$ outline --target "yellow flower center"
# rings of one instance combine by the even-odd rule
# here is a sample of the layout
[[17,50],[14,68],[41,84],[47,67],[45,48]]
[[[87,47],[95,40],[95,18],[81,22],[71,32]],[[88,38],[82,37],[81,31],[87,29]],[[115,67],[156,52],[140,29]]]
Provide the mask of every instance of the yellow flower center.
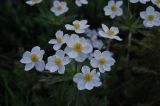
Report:
[[79,29],[80,28],[80,24],[78,23],[76,23],[73,25],[75,29]]
[[54,61],[56,65],[62,65],[62,61],[61,58],[56,58]]
[[31,57],[32,62],[38,62],[38,56],[36,54],[32,54]]
[[106,58],[101,57],[99,60],[99,64],[101,65],[105,65],[107,63],[105,59]]
[[58,5],[57,8],[60,12],[63,8],[61,5]]
[[113,30],[111,29],[109,29],[109,31],[108,29],[106,33],[111,36],[114,36],[115,34]]
[[160,0],[156,0],[156,3],[159,4],[160,4]]
[[78,43],[75,43],[73,47],[75,50],[76,51],[79,53],[82,52],[83,48],[83,45],[81,43],[77,42]]
[[116,5],[112,5],[111,8],[112,11],[116,11],[117,9]]
[[86,81],[90,81],[94,78],[93,77],[91,73],[88,73],[84,74],[84,80]]
[[149,21],[153,21],[155,18],[155,16],[153,15],[148,15],[148,19]]
[[61,37],[57,37],[56,39],[58,43],[61,43],[62,42],[62,38]]

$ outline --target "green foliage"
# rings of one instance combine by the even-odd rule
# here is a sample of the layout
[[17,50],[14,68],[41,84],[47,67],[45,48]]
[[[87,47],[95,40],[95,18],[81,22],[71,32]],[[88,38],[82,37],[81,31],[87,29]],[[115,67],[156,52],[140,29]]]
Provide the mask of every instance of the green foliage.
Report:
[[[103,8],[106,4],[107,0],[90,0],[88,5],[84,6],[81,8],[77,8],[72,0],[66,0],[70,9],[66,14],[58,17],[54,16],[49,10],[52,5],[52,1],[46,0],[40,4],[32,7],[25,4],[25,1],[19,0],[2,0],[0,4],[0,44],[0,106],[159,106],[160,104],[160,41],[159,43],[160,35],[160,28],[158,27],[151,29],[144,29],[142,22],[139,18],[138,10],[145,10],[145,6],[141,8],[137,8],[138,6],[131,5],[130,7],[124,7],[126,15],[116,18],[114,22],[104,16]],[[119,26],[121,30],[121,35],[124,40],[123,42],[112,42],[111,47],[111,51],[113,52],[117,62],[111,71],[102,76],[103,84],[100,88],[96,88],[91,91],[79,91],[72,80],[73,76],[80,68],[83,64],[78,64],[76,68],[74,62],[73,62],[70,70],[66,70],[66,74],[63,77],[56,74],[51,74],[46,72],[42,73],[39,73],[34,70],[28,72],[24,72],[24,67],[19,61],[23,52],[37,45],[41,46],[46,52],[45,59],[54,53],[51,46],[47,45],[49,40],[54,37],[54,33],[59,29],[63,30],[66,23],[69,23],[76,19],[84,19],[82,18],[88,19],[92,29],[100,27],[101,23],[106,23],[104,24]],[[131,47],[127,47],[128,31],[133,33],[132,43]],[[130,52],[130,59],[129,62],[126,58],[128,48]]]

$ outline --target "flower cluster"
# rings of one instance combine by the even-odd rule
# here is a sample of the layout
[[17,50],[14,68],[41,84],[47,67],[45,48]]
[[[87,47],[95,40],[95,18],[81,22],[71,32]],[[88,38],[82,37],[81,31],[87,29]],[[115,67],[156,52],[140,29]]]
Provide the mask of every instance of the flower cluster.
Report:
[[[154,7],[150,6],[148,7],[147,7],[146,11],[144,11],[140,12],[140,16],[144,21],[143,23],[145,27],[147,27],[160,26],[160,13],[157,11],[155,11]],[[103,10],[104,10],[105,17],[106,16],[110,16],[111,19],[115,18],[117,16],[121,16],[123,15],[122,4],[123,6],[123,1],[118,1],[110,0],[109,2],[108,0],[108,5],[105,6]],[[53,3],[53,7],[51,8],[51,12],[52,12],[57,16],[59,16],[65,13],[69,10],[66,2],[62,1],[55,0]],[[89,26],[82,26],[87,22],[83,21],[80,22],[78,21],[77,20],[73,22],[73,25],[66,25],[66,28],[70,30],[74,30],[78,33],[84,33],[83,28],[87,28]],[[130,0],[131,3],[136,3],[141,2],[139,3],[145,4],[151,1],[151,2],[159,8],[160,8],[160,0]],[[42,2],[42,0],[30,0],[25,2],[31,6],[38,4]],[[75,4],[79,7],[80,7],[84,4],[88,4],[88,1],[86,0],[75,0]]]
[[[67,11],[67,6],[66,6],[66,2],[61,2],[56,0],[56,1],[54,1],[54,3],[53,3],[53,10],[57,12],[59,11],[60,12],[61,11],[61,13],[64,13],[65,11]],[[87,0],[75,0],[75,3],[78,7],[81,7],[84,4],[85,5],[88,4],[88,1]],[[26,1],[26,4],[30,5],[31,6],[41,3],[43,0],[28,0],[28,1]],[[63,10],[61,11],[61,10]],[[62,11],[64,11],[62,12]],[[63,9],[64,8],[64,9]],[[52,9],[51,9],[52,10]]]
[[[95,30],[91,31],[93,30],[88,29],[89,25],[87,25],[88,21],[86,20],[77,20],[73,22],[73,25],[67,24],[65,26],[67,30],[70,30],[75,31],[75,34],[67,35],[69,34],[64,34],[64,32],[60,30],[55,33],[55,38],[50,40],[49,43],[53,45],[53,49],[56,51],[54,55],[48,57],[48,59],[46,65],[45,64],[43,60],[44,50],[42,50],[37,46],[33,48],[30,53],[29,51],[25,52],[21,60],[20,59],[21,63],[22,63],[26,64],[25,69],[27,71],[31,70],[35,66],[36,70],[40,71],[47,70],[52,73],[57,72],[60,74],[65,74],[65,66],[70,64],[71,60],[72,61],[79,63],[90,60],[89,61],[90,67],[88,66],[83,66],[82,69],[82,73],[78,73],[73,77],[73,81],[78,84],[77,85],[79,90],[87,89],[90,90],[94,87],[99,87],[102,83],[100,79],[100,75],[107,71],[110,71],[112,66],[116,63],[112,56],[112,53],[106,50],[102,52],[100,51],[102,48],[103,43],[102,42],[98,37],[105,37],[110,39],[114,39],[118,38],[121,39],[117,36],[116,36],[119,32],[118,28],[114,27],[110,29],[102,23],[103,30],[107,31],[106,32],[102,31],[99,31],[99,33]],[[87,37],[79,37],[78,33],[86,33]],[[92,58],[89,58],[91,54],[93,54]],[[89,68],[93,68],[92,72]],[[100,44],[95,41],[100,41]],[[94,34],[92,39],[92,33]],[[98,43],[96,44],[92,43],[94,42]],[[106,35],[103,34],[106,33]],[[101,47],[98,46],[100,45]]]
[[[39,49],[41,48],[37,46],[33,48],[32,48],[31,52],[27,51],[24,53],[22,59],[19,61],[24,64],[25,64],[25,71],[29,71],[35,67],[36,70],[41,72],[42,71],[47,70],[52,73],[65,74],[66,68],[67,65],[71,65],[72,60],[73,61],[77,63],[83,63],[81,62],[87,63],[83,66],[82,66],[80,70],[76,69],[75,71],[75,75],[73,77],[73,81],[76,83],[79,90],[83,90],[85,89],[90,90],[94,88],[94,87],[98,87],[102,85],[102,82],[100,76],[106,72],[110,71],[112,66],[114,65],[116,61],[113,57],[113,53],[110,52],[106,47],[102,39],[107,40],[109,39],[109,41],[114,40],[122,41],[122,39],[119,35],[119,28],[115,26],[110,27],[104,24],[101,24],[101,28],[97,29],[90,29],[87,20],[75,20],[70,24],[66,24],[65,26],[66,30],[70,31],[74,34],[65,34],[63,30],[59,30],[55,33],[55,37],[48,42],[49,44],[53,45],[53,49],[55,50],[55,54],[51,56],[48,57],[47,63],[45,63],[43,59],[44,51],[44,50]],[[155,7],[150,6],[144,11],[140,12],[140,16],[144,21],[143,23],[145,27],[147,27],[160,26],[160,13],[157,11],[155,11]],[[123,1],[118,1],[110,0],[103,10],[104,10],[104,16],[108,16],[112,19],[118,16],[122,16],[123,15],[123,11],[122,7],[123,5]],[[61,15],[67,12],[70,9],[67,7],[67,3],[63,1],[59,1],[55,0],[53,3],[53,7],[51,9],[52,12],[57,16]],[[78,7],[82,6],[82,4],[88,4],[88,0],[75,0],[75,2]],[[26,2],[26,3],[32,6],[41,2],[43,1],[41,0],[30,0]],[[149,0],[130,0],[131,3],[135,3],[139,2],[143,4],[145,4],[151,0]],[[160,7],[160,0],[152,0],[150,1],[158,7]],[[79,37],[80,34],[84,34],[80,36]]]

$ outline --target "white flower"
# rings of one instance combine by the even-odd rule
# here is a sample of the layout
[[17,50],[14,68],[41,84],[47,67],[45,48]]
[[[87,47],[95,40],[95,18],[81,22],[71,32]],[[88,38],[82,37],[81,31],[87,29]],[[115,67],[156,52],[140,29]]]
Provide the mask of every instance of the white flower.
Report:
[[147,7],[146,11],[144,11],[140,12],[140,16],[143,20],[144,19],[143,23],[145,27],[151,27],[156,26],[160,26],[160,13],[156,11],[155,10],[152,6],[148,6],[150,7]]
[[155,4],[159,9],[160,7],[160,0],[151,0],[153,4]]
[[31,5],[29,6],[33,6],[33,5],[41,3],[43,0],[29,0],[25,2],[27,3],[25,4]]
[[98,50],[102,49],[103,45],[103,44],[102,40],[98,39],[98,32],[96,30],[86,29],[85,32],[87,36],[88,38],[89,36],[89,42],[92,44],[93,48],[100,49]]
[[88,59],[90,60],[94,58],[94,53],[90,53],[89,55],[88,53]]
[[91,44],[84,38],[80,38],[78,35],[74,34],[73,33],[67,41],[66,40],[67,46],[65,49],[66,55],[67,53],[69,57],[74,59],[79,62],[82,62],[87,58],[88,54],[92,52],[93,48]]
[[48,57],[48,63],[47,63],[45,68],[47,68],[45,69],[51,71],[49,72],[54,72],[58,71],[59,74],[64,74],[65,70],[65,65],[66,65],[71,62],[70,61],[69,57],[65,56],[65,55],[64,51],[60,50],[58,50],[55,55]]
[[116,17],[117,16],[121,16],[123,14],[123,10],[119,7],[121,7],[123,3],[123,1],[118,1],[116,2],[111,0],[111,1],[108,2],[108,5],[104,7],[105,14],[106,16],[110,16],[111,19],[112,17],[112,19]]
[[102,41],[103,40],[97,39],[93,40],[91,42],[93,46],[93,48],[100,49],[98,50],[102,49],[103,45],[104,45]]
[[130,0],[131,3],[135,3],[139,2],[143,4],[147,4],[145,3],[151,1],[149,0]]
[[35,66],[36,70],[39,71],[43,71],[45,66],[45,64],[43,60],[41,59],[43,59],[44,51],[45,50],[41,50],[40,47],[36,46],[37,47],[32,48],[31,52],[27,51],[24,53],[22,59],[21,58],[20,62],[26,64],[25,67],[25,71],[29,71],[30,70]]
[[82,72],[83,73],[78,73],[74,76],[73,80],[76,84],[77,82],[77,86],[79,90],[84,90],[85,89],[90,90],[94,88],[94,87],[98,87],[101,86],[102,82],[101,83],[99,76],[100,78],[100,73],[96,73],[96,70],[94,70],[90,71],[90,67],[86,66],[83,66],[81,70]]
[[88,24],[87,26],[87,20],[80,20],[82,21],[75,20],[73,23],[73,25],[66,24],[65,26],[67,30],[72,30],[76,32],[77,33],[84,33],[86,28],[90,27],[89,26]]
[[119,29],[118,28],[113,26],[114,27],[108,28],[106,25],[102,24],[102,29],[104,30],[99,30],[99,35],[103,37],[111,39],[115,39],[119,41],[123,40],[118,36],[115,36],[119,33]]
[[88,4],[88,1],[86,0],[75,0],[76,5],[79,7],[83,6],[81,5],[84,4]]
[[61,15],[68,11],[67,3],[65,2],[61,2],[56,0],[56,1],[53,2],[53,7],[51,9],[52,12],[57,16]]
[[96,50],[94,53],[94,58],[92,58],[90,62],[92,67],[97,68],[99,68],[99,71],[103,73],[106,71],[110,71],[111,70],[111,66],[115,64],[115,60],[111,57],[112,55],[109,51],[105,51],[101,53],[99,50]]
[[65,35],[62,33],[64,32],[60,30],[56,32],[56,39],[51,39],[49,42],[49,44],[54,44],[53,49],[55,50],[59,50],[64,43],[65,43],[68,36],[69,35]]
[[92,30],[88,28],[88,29],[85,30],[85,32],[87,36],[88,37],[92,40],[94,40],[98,38],[98,34],[96,30],[92,29],[94,30]]

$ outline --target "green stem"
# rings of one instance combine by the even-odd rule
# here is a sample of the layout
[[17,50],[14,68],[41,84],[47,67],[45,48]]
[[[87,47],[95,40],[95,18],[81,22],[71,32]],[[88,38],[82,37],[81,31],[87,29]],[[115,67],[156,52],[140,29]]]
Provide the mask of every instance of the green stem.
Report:
[[107,43],[107,49],[109,52],[111,44],[112,40],[110,38]]
[[78,72],[78,62],[74,61],[75,63],[75,72]]
[[130,9],[130,0],[128,0],[128,12]]
[[126,58],[128,62],[130,58],[130,50],[132,43],[132,32],[129,32],[128,39],[128,46],[127,55]]

